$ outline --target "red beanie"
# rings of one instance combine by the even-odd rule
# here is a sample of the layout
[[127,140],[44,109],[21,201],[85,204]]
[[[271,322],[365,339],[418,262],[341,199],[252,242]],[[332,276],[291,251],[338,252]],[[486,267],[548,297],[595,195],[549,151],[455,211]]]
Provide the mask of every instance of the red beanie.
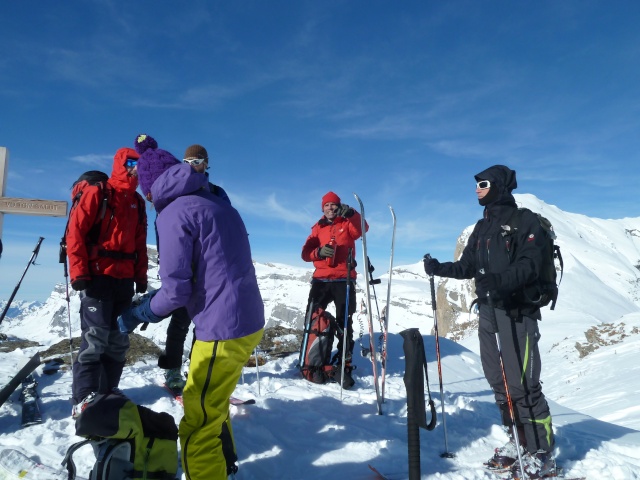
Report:
[[341,202],[340,198],[334,192],[330,191],[322,197],[322,201],[321,208],[322,210],[326,203],[331,203],[340,204]]

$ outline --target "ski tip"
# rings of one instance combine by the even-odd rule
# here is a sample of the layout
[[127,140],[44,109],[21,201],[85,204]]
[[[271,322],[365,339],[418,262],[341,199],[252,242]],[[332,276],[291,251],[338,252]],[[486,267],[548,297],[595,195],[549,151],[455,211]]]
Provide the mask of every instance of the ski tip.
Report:
[[368,464],[368,468],[376,475],[378,479],[383,480],[389,480],[389,477],[386,476],[377,469],[377,468],[370,464]]

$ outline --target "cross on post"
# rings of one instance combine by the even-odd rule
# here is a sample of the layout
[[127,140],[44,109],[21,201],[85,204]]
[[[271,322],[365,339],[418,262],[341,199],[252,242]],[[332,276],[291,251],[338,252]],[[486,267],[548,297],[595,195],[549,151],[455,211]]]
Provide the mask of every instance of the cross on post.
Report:
[[61,217],[66,217],[68,210],[68,202],[64,201],[56,201],[35,199],[15,198],[5,197],[6,181],[8,169],[8,164],[9,154],[6,147],[0,147],[0,239],[2,236],[2,231],[4,214],[14,214],[40,216]]

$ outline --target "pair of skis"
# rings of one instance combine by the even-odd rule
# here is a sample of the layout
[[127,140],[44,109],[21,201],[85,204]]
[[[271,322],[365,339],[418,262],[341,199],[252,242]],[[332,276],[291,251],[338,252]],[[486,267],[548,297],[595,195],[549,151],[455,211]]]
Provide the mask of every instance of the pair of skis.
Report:
[[[387,291],[386,306],[383,308],[382,315],[378,314],[381,326],[382,343],[380,355],[380,363],[381,365],[380,376],[378,372],[376,349],[374,337],[373,318],[371,304],[371,294],[370,287],[380,282],[372,278],[373,269],[370,263],[367,251],[366,230],[366,219],[364,206],[362,200],[354,192],[354,196],[359,205],[361,218],[361,235],[363,258],[366,271],[365,289],[366,311],[369,335],[370,358],[372,363],[373,377],[376,395],[377,411],[378,415],[382,415],[382,403],[384,403],[384,394],[386,374],[387,350],[387,336],[390,305],[390,297],[392,276],[396,223],[396,216],[393,208],[389,205],[393,223],[389,272],[389,277],[387,285]],[[377,307],[377,297],[375,297],[375,289],[373,292]]]

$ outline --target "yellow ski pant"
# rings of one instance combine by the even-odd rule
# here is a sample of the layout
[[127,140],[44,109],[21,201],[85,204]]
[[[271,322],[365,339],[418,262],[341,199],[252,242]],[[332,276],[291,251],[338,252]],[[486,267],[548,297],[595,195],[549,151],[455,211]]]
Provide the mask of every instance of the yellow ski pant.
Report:
[[196,340],[192,348],[188,380],[183,391],[184,415],[179,426],[183,470],[188,480],[227,480],[227,468],[220,438],[222,427],[229,415],[229,399],[233,392],[240,377],[243,367],[247,362],[251,354],[262,338],[263,329],[240,339],[207,342]]

